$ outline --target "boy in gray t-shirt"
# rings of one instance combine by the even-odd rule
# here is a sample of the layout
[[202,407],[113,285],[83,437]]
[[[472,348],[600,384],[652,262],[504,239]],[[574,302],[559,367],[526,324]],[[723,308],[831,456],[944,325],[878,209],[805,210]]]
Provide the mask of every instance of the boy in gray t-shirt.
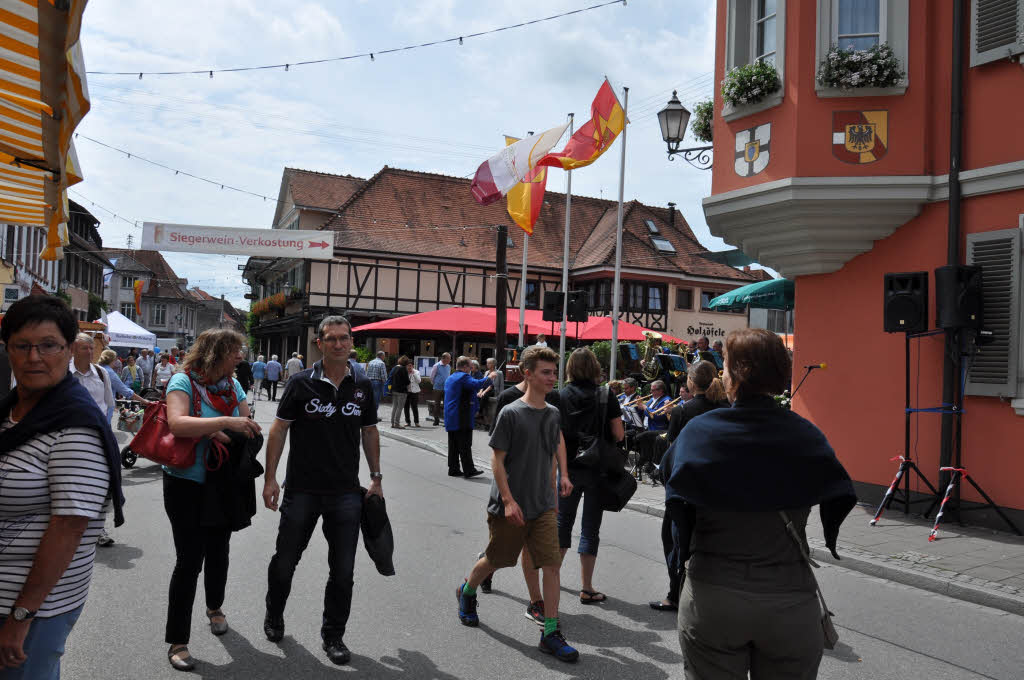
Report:
[[544,628],[539,645],[540,650],[564,661],[575,662],[580,655],[565,640],[558,626],[561,554],[557,536],[556,490],[564,497],[571,493],[572,487],[567,475],[565,446],[560,430],[559,411],[545,402],[545,396],[554,387],[557,377],[558,354],[548,348],[534,346],[524,352],[521,363],[527,389],[522,399],[512,402],[501,411],[491,441],[493,478],[488,506],[489,543],[484,554],[474,566],[469,577],[457,590],[460,622],[468,626],[480,625],[476,609],[476,589],[495,569],[514,566],[524,546],[529,552],[533,566],[543,571]]

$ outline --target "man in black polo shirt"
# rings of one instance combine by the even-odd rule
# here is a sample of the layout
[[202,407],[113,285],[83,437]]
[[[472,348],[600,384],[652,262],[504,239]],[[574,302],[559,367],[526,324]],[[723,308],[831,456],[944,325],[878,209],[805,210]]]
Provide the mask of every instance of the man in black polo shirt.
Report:
[[327,316],[319,325],[317,343],[324,357],[312,367],[289,378],[268,437],[266,473],[263,496],[266,507],[277,511],[280,490],[275,476],[286,436],[290,431],[289,457],[275,553],[269,565],[264,631],[269,641],[276,642],[284,637],[284,609],[290,591],[293,574],[319,519],[323,517],[323,532],[329,544],[329,570],[321,632],[325,653],[335,665],[349,662],[351,655],[343,640],[351,606],[354,562],[358,539],[363,498],[358,477],[360,439],[371,477],[368,494],[382,495],[376,408],[371,383],[364,375],[355,375],[347,361],[352,345],[351,326],[344,316]]

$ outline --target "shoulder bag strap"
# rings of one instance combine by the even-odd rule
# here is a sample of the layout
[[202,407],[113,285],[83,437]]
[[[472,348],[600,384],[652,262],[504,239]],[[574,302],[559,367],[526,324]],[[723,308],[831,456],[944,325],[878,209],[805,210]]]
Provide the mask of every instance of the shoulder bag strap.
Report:
[[[791,520],[785,511],[779,510],[779,514],[785,524],[785,528],[787,533],[795,543],[802,558],[810,567],[819,568],[821,566],[811,558],[804,544],[800,539]],[[831,614],[827,606],[825,599],[812,569],[811,574],[814,580],[817,594],[824,612]]]

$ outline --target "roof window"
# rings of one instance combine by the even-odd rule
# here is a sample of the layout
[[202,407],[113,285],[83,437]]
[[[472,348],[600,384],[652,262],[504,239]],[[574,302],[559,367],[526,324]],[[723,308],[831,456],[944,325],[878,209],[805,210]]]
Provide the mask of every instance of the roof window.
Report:
[[674,247],[667,239],[659,237],[652,236],[651,241],[652,243],[658,251],[666,253],[676,253],[676,249]]
[[654,222],[650,219],[646,219],[645,222],[650,234],[656,235],[660,233],[658,228]]

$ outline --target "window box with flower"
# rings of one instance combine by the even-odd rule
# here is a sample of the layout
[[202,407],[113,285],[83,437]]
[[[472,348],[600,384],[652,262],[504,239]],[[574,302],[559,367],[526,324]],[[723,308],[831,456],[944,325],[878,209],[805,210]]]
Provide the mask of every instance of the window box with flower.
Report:
[[763,60],[737,67],[727,72],[722,84],[721,91],[724,103],[722,114],[724,120],[729,121],[766,109],[781,103],[783,95],[780,78],[775,66],[767,61]]
[[900,95],[906,91],[906,73],[901,62],[890,45],[882,43],[863,50],[841,48],[835,45],[831,47],[819,65],[816,75],[816,88],[820,97],[880,96]]
[[695,105],[693,113],[690,121],[690,129],[693,136],[697,141],[708,143],[713,142],[713,124],[714,108],[712,100],[705,100]]

